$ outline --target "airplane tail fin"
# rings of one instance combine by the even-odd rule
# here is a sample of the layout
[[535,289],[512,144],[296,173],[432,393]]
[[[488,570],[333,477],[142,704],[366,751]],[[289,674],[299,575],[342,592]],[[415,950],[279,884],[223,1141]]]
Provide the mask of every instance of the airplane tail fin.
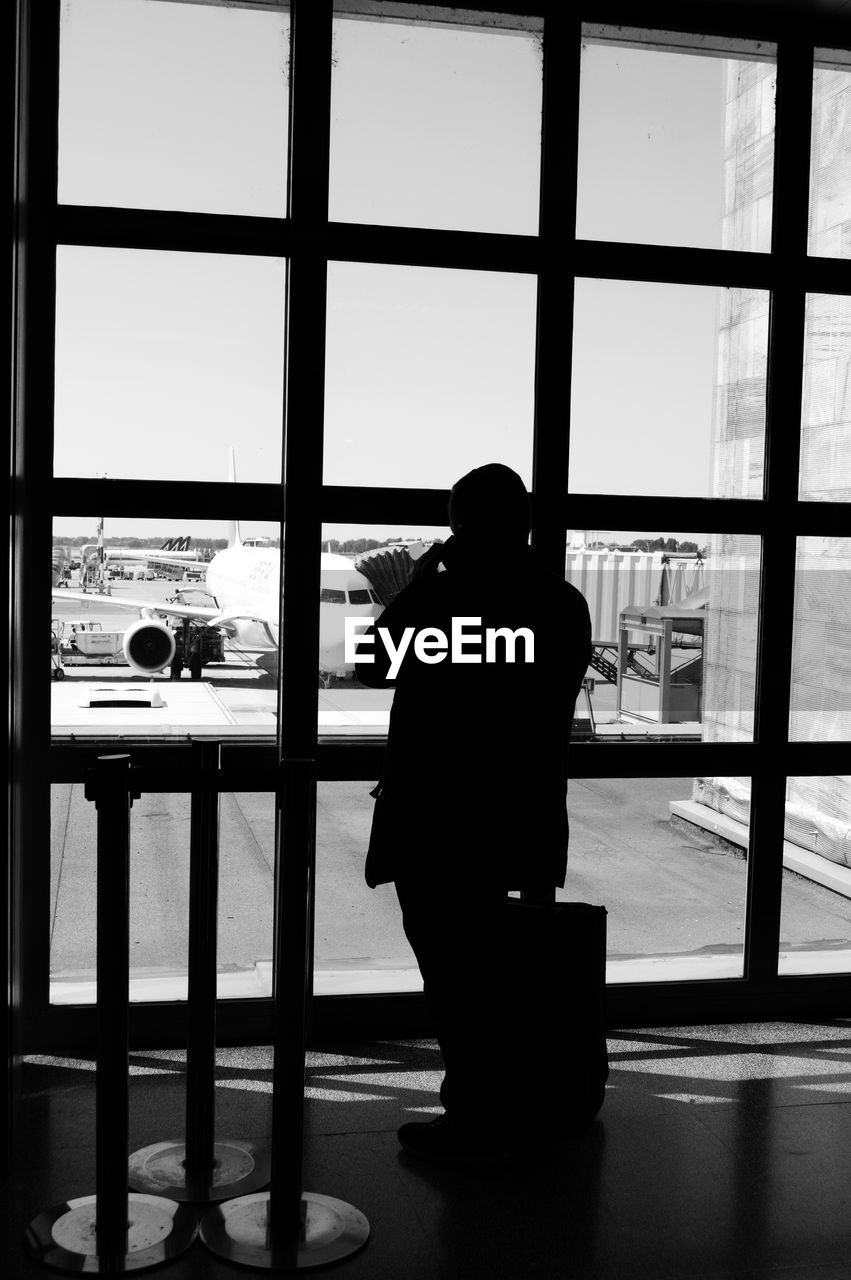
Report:
[[[235,519],[228,523],[228,547],[238,546],[242,544],[242,539],[239,522]],[[231,483],[236,482],[235,450],[232,445],[229,450],[229,463],[228,478]]]

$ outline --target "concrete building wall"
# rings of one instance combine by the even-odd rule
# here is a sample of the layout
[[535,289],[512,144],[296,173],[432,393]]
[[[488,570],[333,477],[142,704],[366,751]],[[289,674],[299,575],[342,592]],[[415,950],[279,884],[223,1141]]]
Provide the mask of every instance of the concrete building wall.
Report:
[[[851,539],[801,539],[798,558],[790,729],[795,740],[851,738]],[[758,497],[762,495],[768,297],[733,289],[724,291],[719,316],[712,486],[714,497]],[[802,409],[801,496],[811,500],[851,500],[851,306],[846,299],[817,295],[808,300]],[[754,540],[714,535],[709,548],[713,585],[707,629],[704,699],[706,740],[734,740],[752,736],[758,595]],[[734,249],[769,248],[775,68],[770,64],[728,62],[725,71],[724,248]],[[851,258],[851,72],[825,71],[816,74],[814,87],[812,253]],[[851,776],[789,780],[787,799],[827,818],[851,823]]]

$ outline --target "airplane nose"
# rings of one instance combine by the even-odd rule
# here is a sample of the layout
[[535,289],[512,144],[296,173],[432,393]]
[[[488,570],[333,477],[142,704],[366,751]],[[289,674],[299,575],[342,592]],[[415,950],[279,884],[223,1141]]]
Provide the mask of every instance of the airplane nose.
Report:
[[341,670],[346,667],[345,658],[344,643],[333,643],[320,646],[320,665],[323,670],[336,671]]

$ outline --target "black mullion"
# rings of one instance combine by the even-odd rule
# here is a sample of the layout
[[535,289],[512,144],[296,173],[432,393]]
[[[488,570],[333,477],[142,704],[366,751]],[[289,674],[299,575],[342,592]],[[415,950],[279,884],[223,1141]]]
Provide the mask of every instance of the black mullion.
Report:
[[[731,533],[769,535],[776,520],[767,502],[757,499],[690,498],[599,494],[571,494],[567,500],[571,528],[622,528],[658,527],[690,529],[698,533]],[[800,501],[796,499],[783,505],[783,519],[801,534],[847,536],[851,516],[851,503]]]
[[[551,486],[545,495],[539,494],[532,506],[547,502],[555,509],[546,517],[553,523],[564,527],[633,528],[689,528],[698,533],[764,533],[766,518],[765,504],[757,499],[688,498],[598,494],[565,494],[563,488],[554,493]],[[360,486],[327,486],[323,487],[322,505],[323,519],[330,523],[445,523],[448,491]],[[818,528],[838,526],[848,509],[841,504],[807,503],[806,517]]]
[[[767,4],[762,0],[691,0],[687,5],[681,0],[654,0],[637,10],[633,0],[584,0],[577,8],[582,22],[618,27],[724,36],[761,41],[775,41],[784,36],[798,38],[802,19],[793,5]],[[517,0],[510,5],[495,6],[491,0],[469,0],[461,9],[486,14],[496,8],[512,15],[549,18],[565,8],[564,0]],[[811,6],[807,13],[807,24],[819,46],[841,48],[848,42],[848,23],[829,12],[814,13]],[[459,7],[450,0],[437,0],[427,8],[448,11],[449,22]]]
[[[13,781],[10,742],[7,749],[5,804],[1,805],[5,850],[0,862],[0,974],[5,998],[0,1035],[0,1176],[4,1179],[10,1166],[13,1125],[20,1093],[19,1056],[18,1045],[13,1043],[11,1015],[19,994],[20,944],[23,931],[19,908],[22,842],[11,839],[9,799]],[[2,155],[7,176],[12,253],[7,253],[2,270],[4,290],[10,307],[3,362],[5,403],[13,405],[16,391],[15,359],[19,330],[17,306],[17,225],[20,175],[18,161],[22,113],[20,95],[24,46],[20,4],[7,3],[3,19],[7,53],[1,58],[4,71],[2,125]],[[11,725],[12,701],[11,661],[14,643],[11,627],[7,624],[0,647],[0,664],[6,673],[5,696],[5,723]],[[7,601],[11,591],[10,565],[8,554],[0,567],[0,590]],[[5,457],[12,457],[12,420],[5,416],[2,431]],[[7,526],[11,517],[11,484],[6,486]]]
[[563,575],[566,528],[564,500],[568,484],[574,283],[571,247],[575,233],[581,43],[581,26],[577,19],[561,8],[546,18],[543,45],[543,92],[540,211],[541,271],[538,282],[533,479],[534,498],[532,544],[553,570]]
[[[52,224],[57,243],[99,247],[220,253],[261,256],[290,256],[295,232],[290,220],[248,216],[80,206],[57,206]],[[539,272],[547,254],[545,241],[533,236],[357,224],[332,223],[313,230],[313,243],[333,260],[525,273]],[[699,248],[583,240],[575,241],[576,274],[585,277],[763,289],[770,288],[772,267],[768,254]],[[811,274],[829,292],[851,292],[851,263],[832,263],[810,258]],[[558,186],[563,186],[565,175],[557,175]],[[564,85],[559,85],[558,97],[563,97]],[[547,106],[551,121],[555,106]]]
[[[584,22],[610,26],[734,37],[771,43],[786,39],[793,42],[801,37],[801,17],[794,4],[767,4],[760,0],[692,0],[687,5],[678,0],[642,5],[639,15],[632,0],[585,0],[580,10]],[[814,14],[811,7],[806,16],[808,30],[818,46],[841,48],[848,43],[849,28],[846,21],[828,14]]]
[[836,258],[820,257],[808,257],[806,264],[806,278],[809,293],[851,295],[851,261]]
[[797,531],[799,536],[824,536],[847,537],[851,526],[851,505],[847,502],[838,502],[798,501],[790,506],[790,522]]
[[21,908],[26,927],[22,938],[22,1003],[24,1022],[42,1015],[47,1005],[49,986],[50,807],[48,782],[37,766],[50,725],[50,684],[45,675],[45,647],[51,613],[41,568],[48,563],[53,540],[45,496],[49,491],[53,452],[54,388],[53,336],[55,325],[56,256],[50,228],[57,187],[59,23],[59,0],[29,1],[21,10],[28,27],[24,116],[25,138],[21,139],[21,224],[18,229],[20,319],[13,503],[13,793],[15,841],[36,855],[22,859]]
[[776,976],[780,931],[785,778],[777,752],[788,741],[797,531],[790,517],[797,506],[799,461],[808,212],[813,46],[797,37],[778,46],[772,252],[777,274],[770,312],[766,448],[766,537],[763,542],[754,733],[762,751],[775,758],[775,771],[753,780],[745,953],[747,977],[766,980]]
[[[119,738],[114,735],[99,741],[92,739],[78,739],[73,742],[57,741],[43,753],[40,769],[52,784],[83,783],[101,753],[122,748],[131,739],[127,734]],[[174,742],[152,741],[136,743],[132,746],[133,764],[147,769],[167,772],[175,780],[174,791],[190,791],[195,772],[192,760],[192,741],[188,738]],[[246,773],[250,771],[276,769],[277,753],[273,734],[264,742],[237,737],[223,739],[222,770]]]
[[[738,775],[743,776],[823,776],[835,772],[837,753],[849,752],[849,743],[790,743],[780,760],[781,768],[753,743],[573,743],[571,769],[573,777],[592,778]],[[352,739],[327,735],[320,740],[317,750],[320,780],[369,780],[379,775],[384,751],[384,738]],[[101,740],[81,739],[74,742],[58,741],[39,755],[39,773],[53,783],[82,782],[99,753],[116,748],[116,737]],[[177,779],[192,772],[191,743],[164,744],[160,741],[133,745],[134,762],[144,768],[170,771]],[[271,769],[277,759],[272,735],[265,741],[237,737],[226,740],[222,749],[225,770]]]
[[576,275],[585,278],[606,279],[769,290],[773,279],[772,264],[769,254],[716,249],[586,240],[577,240],[576,245]]
[[[773,985],[744,984],[739,980],[672,982],[642,985],[614,983],[607,988],[606,1025],[610,1030],[654,1026],[680,1026],[688,1022],[710,1025],[743,1019],[842,1017],[847,1014],[847,982],[844,975],[790,976]],[[429,1023],[422,994],[401,992],[369,995],[317,996],[313,1003],[314,1042],[364,1036],[419,1036],[429,1034]],[[28,1052],[90,1051],[94,1040],[96,1009],[92,1006],[61,1006],[52,1010],[51,1022],[35,1027],[26,1048]],[[179,1047],[186,1045],[186,1006],[182,1001],[159,1004],[135,1003],[130,1008],[130,1048]],[[261,998],[218,1001],[217,1018],[220,1044],[266,1044],[272,1036],[272,1001]]]
[[285,488],[284,605],[282,619],[282,682],[279,729],[281,748],[284,756],[311,757],[316,743],[321,523],[323,456],[327,264],[323,242],[328,216],[332,26],[333,17],[331,0],[300,0],[293,6],[291,58],[290,209],[294,235],[288,274],[287,367],[287,409],[285,439]]
[[[673,741],[633,743],[622,742],[574,743],[571,747],[570,773],[573,778],[621,778],[744,775],[759,774],[764,757],[754,743],[685,743]],[[384,749],[384,740],[366,741],[334,740],[329,736],[321,741],[318,747],[319,775],[321,779],[352,780],[376,777]]]
[[324,523],[418,524],[444,527],[448,525],[449,490],[359,487],[355,486],[324,486],[322,493],[322,514]]
[[57,243],[101,247],[115,247],[140,250],[160,250],[286,257],[290,253],[292,230],[286,219],[218,214],[89,206],[59,205],[55,212],[54,226]]
[[327,252],[331,260],[400,265],[525,273],[533,274],[539,269],[541,248],[537,236],[363,224],[329,223],[327,237]]
[[[837,750],[848,750],[848,743],[791,744],[780,758],[780,765],[755,743],[610,742],[576,742],[571,745],[571,776],[578,778],[621,778],[703,776],[741,776],[770,779],[780,773],[792,776],[819,776],[835,771]],[[378,776],[384,749],[384,739],[365,740],[335,739],[329,735],[320,741],[318,748],[319,776],[325,780],[349,780],[368,779]]]
[[571,493],[564,499],[569,528],[655,529],[660,528],[691,530],[696,533],[762,533],[765,527],[765,505],[759,500]]
[[[90,510],[99,514],[161,518],[177,516],[222,520],[234,513],[260,520],[277,521],[280,517],[280,487],[274,483],[57,477],[44,488],[44,509],[58,515],[76,515]],[[571,493],[568,499],[563,494],[547,499],[563,507],[555,519],[572,527],[641,527],[649,524],[693,529],[696,533],[767,533],[769,528],[768,505],[759,500]],[[322,490],[321,511],[326,522],[351,523],[364,522],[445,524],[449,491],[387,487],[325,485]],[[846,532],[851,509],[846,502],[794,502],[789,505],[786,515],[802,533],[840,536]]]
[[743,981],[739,979],[658,983],[650,985],[610,984],[606,996],[607,1026],[619,1028],[676,1025],[687,1023],[708,1024],[747,1020],[755,1021],[773,1019],[810,1019],[820,1016],[847,1016],[848,987],[846,975],[817,975],[802,977],[788,975],[770,982]]
[[178,517],[224,521],[234,517],[281,523],[281,485],[272,483],[167,481],[120,479],[56,478],[46,491],[50,498],[46,508],[55,516],[102,515],[106,517],[127,517],[161,519]]

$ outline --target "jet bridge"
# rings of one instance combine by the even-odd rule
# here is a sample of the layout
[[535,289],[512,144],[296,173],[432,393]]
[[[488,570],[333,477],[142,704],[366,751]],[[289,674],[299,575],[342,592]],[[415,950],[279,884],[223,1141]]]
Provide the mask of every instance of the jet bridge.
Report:
[[[691,607],[704,597],[706,586],[705,561],[700,555],[689,553],[572,549],[567,550],[565,561],[565,579],[580,590],[586,599],[591,617],[593,652],[591,666],[602,681],[615,685],[618,681],[618,651],[620,618],[625,608],[662,606],[680,601]],[[627,666],[635,675],[640,676],[645,668],[645,657],[653,646],[649,637],[641,641],[636,637],[635,645],[628,650]]]

